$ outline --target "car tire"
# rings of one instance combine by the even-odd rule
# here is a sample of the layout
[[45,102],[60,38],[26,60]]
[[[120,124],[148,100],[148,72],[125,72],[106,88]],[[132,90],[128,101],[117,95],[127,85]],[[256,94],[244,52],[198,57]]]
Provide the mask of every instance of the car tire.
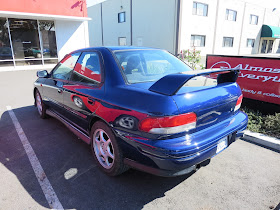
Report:
[[42,119],[45,119],[47,117],[46,110],[46,106],[43,102],[40,94],[38,90],[36,90],[35,95],[35,104],[37,108],[39,114]]
[[91,148],[93,156],[99,168],[106,174],[110,176],[115,176],[119,175],[127,170],[128,168],[123,162],[123,155],[121,150],[118,144],[115,136],[111,128],[101,121],[97,121],[97,122],[93,124],[91,131]]

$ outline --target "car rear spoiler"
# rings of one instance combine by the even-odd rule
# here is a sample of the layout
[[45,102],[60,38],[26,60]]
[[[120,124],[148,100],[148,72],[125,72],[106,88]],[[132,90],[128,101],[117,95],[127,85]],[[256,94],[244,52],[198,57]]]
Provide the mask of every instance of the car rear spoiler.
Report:
[[190,71],[174,74],[170,74],[163,77],[153,84],[149,89],[150,91],[170,96],[175,95],[178,91],[186,82],[195,77],[200,76],[219,73],[219,74],[217,78],[217,83],[219,84],[227,82],[236,82],[237,79],[239,74],[240,69],[207,69],[203,70]]

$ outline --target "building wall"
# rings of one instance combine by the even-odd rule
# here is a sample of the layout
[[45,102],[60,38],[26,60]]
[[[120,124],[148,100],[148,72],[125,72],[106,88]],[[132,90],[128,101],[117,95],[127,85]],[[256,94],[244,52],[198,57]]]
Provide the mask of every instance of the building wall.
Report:
[[[103,35],[104,45],[106,46],[118,45],[119,41],[118,37],[125,37],[126,39],[127,45],[131,45],[130,32],[130,0],[110,0],[103,3],[102,4],[102,9],[103,31]],[[118,13],[120,13],[121,12],[125,12],[126,20],[126,21],[122,23],[118,23]]]
[[[265,8],[253,4],[247,3],[245,5],[244,21],[243,22],[242,36],[240,44],[240,49],[239,54],[245,55],[248,54],[254,54],[258,53],[259,48],[259,44],[261,32],[262,24],[263,26],[264,20]],[[257,15],[258,17],[258,23],[259,24],[255,25],[250,24],[250,17],[251,13],[253,15]],[[251,38],[255,39],[255,44],[253,48],[245,46],[247,45],[247,38]],[[268,24],[272,25],[272,22]]]
[[91,19],[88,23],[89,37],[89,45],[93,47],[94,46],[102,46],[102,33],[101,14],[101,4],[97,4],[97,5],[89,7],[88,8],[88,14],[90,14]]
[[[203,59],[206,54],[240,55],[254,54],[259,53],[259,49],[261,41],[261,29],[263,24],[275,26],[279,26],[280,22],[280,15],[279,11],[273,11],[264,7],[260,6],[244,1],[220,0],[200,0],[199,3],[203,3],[208,5],[208,15],[204,16],[192,15],[193,1],[185,1],[183,0],[182,7],[180,40],[179,45],[179,50],[184,50],[194,48],[190,45],[191,35],[206,35],[205,47],[194,47],[201,52]],[[236,21],[226,20],[226,8],[237,12]],[[233,37],[233,47],[223,47],[223,37]],[[258,24],[254,25],[250,24],[250,14],[257,15],[258,17]],[[254,47],[247,47],[247,38],[255,39],[255,43]],[[273,48],[276,52],[280,41],[276,38]]]
[[89,47],[88,25],[87,21],[82,22],[76,21],[65,21],[57,20],[55,21],[56,31],[56,37],[58,54],[58,58],[59,60],[63,58],[66,54],[78,49],[83,48]]
[[[244,16],[244,2],[238,1],[223,0],[218,2],[218,10],[216,10],[217,16],[216,34],[215,39],[215,44],[213,50],[209,52],[211,53],[218,54],[238,54],[239,48],[239,44],[241,39],[242,29],[242,24]],[[226,10],[229,9],[233,10],[237,12],[236,19],[236,21],[226,20]],[[223,43],[224,37],[233,37],[233,47],[223,47]]]
[[[91,19],[89,22],[89,42],[91,47],[101,46],[105,45],[106,46],[110,46],[119,45],[119,37],[125,37],[126,39],[127,45],[131,45],[130,13],[130,0],[110,0],[103,2],[99,2],[88,7],[88,14]],[[126,22],[118,23],[118,13],[125,12],[126,14]]]
[[205,35],[206,37],[205,43],[205,47],[196,47],[196,49],[201,51],[201,54],[205,54],[210,51],[212,50],[213,46],[214,35],[215,27],[214,28],[215,23],[216,9],[217,0],[202,0],[198,2],[202,3],[209,4],[208,9],[208,16],[200,16],[194,15],[192,14],[193,6],[193,1],[182,1],[182,6],[181,25],[180,42],[179,51],[184,50],[190,49],[191,35]]
[[[176,25],[176,20],[177,16],[176,12],[177,4],[177,0],[161,0],[159,10],[158,0],[150,0],[132,1],[132,29],[131,26],[131,0],[109,0],[104,2],[88,7],[88,14],[91,19],[89,22],[90,46],[111,45],[119,45],[118,37],[126,37],[126,41],[127,45],[141,46],[163,48],[171,52],[175,53]],[[118,13],[126,11],[126,22],[122,23],[118,23]],[[102,41],[102,33],[103,35],[103,44]],[[101,16],[101,9],[102,11],[102,19]],[[131,41],[131,35],[132,37],[132,44]]]
[[[261,28],[263,24],[275,26],[279,26],[280,22],[280,12],[267,9],[263,6],[255,5],[253,1],[249,0],[238,0],[234,1],[230,0],[203,0],[195,1],[183,0],[132,0],[132,44],[153,47],[157,47],[166,49],[173,53],[180,52],[181,50],[192,49],[191,43],[191,35],[202,35],[206,36],[205,47],[196,47],[204,58],[206,54],[245,55],[259,53],[259,49],[261,40]],[[103,29],[104,45],[118,45],[117,37],[122,36],[131,37],[129,9],[130,0],[108,0],[102,3],[102,11],[104,19],[103,24]],[[93,20],[89,22],[91,28],[90,33],[91,46],[97,43],[101,44],[99,35],[100,34],[101,23],[98,17],[99,15],[100,3],[88,8],[89,15]],[[193,2],[203,3],[208,5],[208,16],[204,16],[192,15],[193,6]],[[124,5],[124,11],[127,11],[127,25],[117,23],[117,14],[120,10],[120,5]],[[226,8],[237,12],[236,21],[226,20]],[[177,6],[179,1],[181,2],[180,31],[177,37]],[[233,47],[223,47],[223,37],[233,37]],[[258,15],[258,24],[254,25],[250,24],[250,14]],[[247,39],[255,39],[254,47],[247,47]],[[273,47],[278,49],[279,40],[276,39]],[[178,51],[175,52],[176,46],[176,39],[178,39]],[[129,38],[126,45],[130,45]]]
[[273,11],[270,9],[265,9],[265,15],[263,24],[271,25],[276,26],[280,26],[280,21],[279,16],[280,18],[280,12],[277,10]]
[[177,12],[176,14],[177,4],[176,0],[160,0],[160,4],[158,0],[142,0],[140,1],[133,1],[132,14],[133,14],[132,19],[133,27],[132,25],[133,39],[133,45],[136,45],[159,48],[164,48],[170,52],[175,53],[176,28]]

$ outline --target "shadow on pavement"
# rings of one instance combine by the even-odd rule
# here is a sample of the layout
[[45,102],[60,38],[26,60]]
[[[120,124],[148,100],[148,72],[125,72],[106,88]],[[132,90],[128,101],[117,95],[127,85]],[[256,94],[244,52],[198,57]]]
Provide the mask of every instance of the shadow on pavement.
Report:
[[[60,201],[65,209],[140,209],[146,204],[158,198],[165,196],[165,193],[185,180],[193,174],[171,178],[158,177],[131,169],[120,176],[116,177],[109,177],[101,172],[97,167],[91,154],[89,146],[80,140],[73,134],[61,123],[55,119],[49,118],[45,120],[40,119],[34,106],[28,106],[13,110],[17,117],[42,166]],[[2,114],[0,122],[0,162],[15,175],[29,194],[36,202],[45,207],[49,208],[45,198],[35,176],[28,159],[7,111]]]

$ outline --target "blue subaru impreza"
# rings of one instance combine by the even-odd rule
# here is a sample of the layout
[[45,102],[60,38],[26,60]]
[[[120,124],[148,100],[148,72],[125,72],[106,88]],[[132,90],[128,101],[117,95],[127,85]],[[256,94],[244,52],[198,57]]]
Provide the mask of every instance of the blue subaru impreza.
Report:
[[51,72],[43,71],[37,71],[38,78],[34,84],[34,99],[41,119],[51,115],[64,123],[73,133],[90,145],[95,160],[100,169],[107,174],[113,176],[119,175],[130,167],[161,176],[176,176],[188,173],[209,162],[211,158],[225,149],[240,136],[247,125],[247,115],[240,110],[242,99],[242,93],[236,81],[238,77],[239,69],[218,69],[194,71],[189,66],[166,51],[152,48],[126,47],[98,47],[78,50],[66,55],[54,68]]

